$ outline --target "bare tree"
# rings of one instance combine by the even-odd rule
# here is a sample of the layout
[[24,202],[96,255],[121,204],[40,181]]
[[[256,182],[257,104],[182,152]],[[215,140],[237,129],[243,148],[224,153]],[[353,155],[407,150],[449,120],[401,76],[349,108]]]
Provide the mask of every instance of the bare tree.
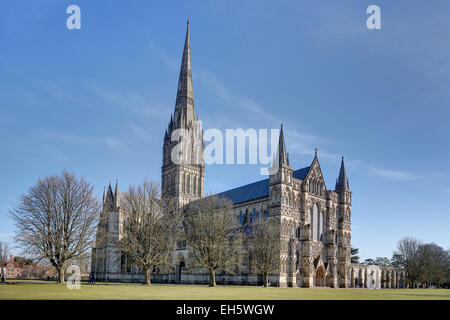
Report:
[[233,273],[239,266],[242,241],[242,230],[236,218],[232,213],[233,204],[230,200],[214,196],[210,196],[190,203],[185,210],[184,230],[189,252],[188,263],[188,268],[206,268],[209,272],[209,286],[216,286],[215,275],[216,270],[221,269]]
[[280,225],[275,220],[268,217],[261,217],[261,218],[252,223],[249,227],[250,231],[248,240],[249,256],[255,269],[256,273],[261,274],[264,279],[264,287],[268,287],[268,278],[270,273],[278,271],[280,264]]
[[0,241],[0,261],[5,261],[5,263],[8,259],[9,249],[9,244],[4,242],[3,242]]
[[406,237],[397,242],[397,251],[393,253],[397,258],[399,263],[406,271],[406,276],[410,283],[410,287],[414,289],[415,283],[419,278],[420,274],[420,266],[419,251],[422,244],[419,240],[410,237]]
[[172,201],[168,199],[160,199],[159,186],[145,178],[144,182],[137,186],[131,185],[128,192],[124,196],[122,207],[124,211],[124,215],[122,229],[123,231],[121,239],[117,243],[119,249],[130,258],[129,262],[144,272],[145,276],[145,284],[151,285],[150,273],[154,270],[164,270],[171,266],[173,262],[173,254],[179,230],[180,214],[176,211]]
[[47,260],[55,267],[58,273],[58,283],[64,283],[64,274],[69,260],[87,255],[94,241],[95,230],[100,209],[100,205],[93,193],[93,187],[82,178],[78,178],[73,174],[63,171],[61,175],[49,176],[38,180],[34,186],[30,187],[27,193],[20,196],[17,205],[9,211],[11,218],[15,221],[16,229],[15,239],[27,255],[36,261]]

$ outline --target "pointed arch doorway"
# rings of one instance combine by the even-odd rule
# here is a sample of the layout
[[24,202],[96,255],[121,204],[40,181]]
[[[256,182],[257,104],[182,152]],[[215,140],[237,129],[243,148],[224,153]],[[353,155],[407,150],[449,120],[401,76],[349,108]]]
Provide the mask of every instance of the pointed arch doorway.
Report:
[[325,286],[325,272],[324,267],[325,266],[321,265],[317,268],[315,275],[315,280],[314,282],[316,287],[321,287]]

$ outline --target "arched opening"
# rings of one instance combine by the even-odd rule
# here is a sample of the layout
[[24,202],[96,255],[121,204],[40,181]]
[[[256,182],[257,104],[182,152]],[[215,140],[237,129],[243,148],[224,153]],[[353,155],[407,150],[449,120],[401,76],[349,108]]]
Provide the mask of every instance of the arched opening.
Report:
[[319,218],[318,231],[318,235],[319,241],[324,242],[324,214],[323,212],[319,212]]
[[368,275],[368,271],[366,268],[364,275],[365,273],[364,280],[364,288],[368,288],[368,280],[369,282]]
[[193,185],[192,194],[196,195],[197,187],[197,180],[196,176],[193,176]]
[[361,289],[364,285],[365,280],[364,282],[363,272],[362,269],[359,269],[358,277],[359,281],[359,286]]
[[185,193],[186,180],[185,179],[185,174],[182,174],[181,179],[182,179],[182,183],[181,188],[182,192]]
[[190,190],[191,176],[188,174],[186,177],[186,192],[184,193],[189,194],[190,194]]
[[322,265],[316,270],[315,279],[315,286],[325,286],[325,271],[323,266]]
[[350,271],[351,286],[352,288],[356,287],[356,285],[355,272],[353,268],[351,268]]
[[319,210],[317,204],[314,204],[313,208],[311,225],[312,235],[312,239],[316,241],[320,240],[319,239]]

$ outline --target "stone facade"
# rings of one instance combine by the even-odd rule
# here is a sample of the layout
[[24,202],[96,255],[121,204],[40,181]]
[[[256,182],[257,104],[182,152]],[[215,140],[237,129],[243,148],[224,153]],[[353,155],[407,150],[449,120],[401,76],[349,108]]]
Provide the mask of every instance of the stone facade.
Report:
[[[281,126],[278,149],[269,178],[218,194],[218,196],[228,198],[234,202],[233,213],[242,225],[251,224],[254,219],[263,215],[269,216],[280,226],[280,256],[281,260],[279,271],[269,277],[271,285],[290,287],[313,287],[317,286],[340,287],[366,287],[371,288],[396,287],[400,281],[394,269],[353,264],[350,263],[352,193],[346,173],[343,158],[334,190],[329,190],[325,184],[316,150],[314,158],[309,166],[296,170],[290,167],[284,139],[283,128]],[[199,118],[195,114],[190,53],[189,22],[188,22],[174,113],[170,120],[164,136],[161,187],[162,196],[175,198],[180,208],[191,201],[204,197],[204,185],[205,169],[202,155],[204,148],[203,133],[194,120]],[[112,243],[120,237],[121,212],[120,205],[120,194],[117,184],[114,193],[110,185],[103,198],[102,222],[99,226],[99,235],[106,231],[107,239],[103,242],[98,239],[96,247],[93,251],[92,270],[97,281],[142,281],[145,277],[134,268]],[[152,275],[152,281],[176,283],[208,283],[209,277],[205,269],[189,273],[185,271],[187,252],[186,244],[179,241],[176,256],[174,273],[164,275],[156,274]],[[227,284],[262,284],[262,278],[252,273],[250,262],[235,275],[227,275],[218,271],[217,282],[221,283],[224,278]],[[181,138],[173,136],[182,129],[187,133]],[[174,155],[180,157],[176,164],[173,160]]]

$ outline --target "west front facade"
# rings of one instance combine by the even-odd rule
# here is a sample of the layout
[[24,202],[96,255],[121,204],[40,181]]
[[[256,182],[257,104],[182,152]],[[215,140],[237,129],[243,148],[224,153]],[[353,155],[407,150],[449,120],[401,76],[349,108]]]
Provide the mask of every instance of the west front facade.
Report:
[[[277,150],[269,178],[220,193],[217,196],[230,199],[234,204],[233,213],[244,227],[260,217],[269,216],[280,228],[280,269],[269,277],[271,285],[285,287],[364,287],[369,288],[398,287],[403,277],[394,268],[351,264],[351,233],[352,193],[346,172],[343,157],[334,189],[328,189],[321,170],[317,152],[309,165],[296,170],[290,166],[284,138],[283,127],[281,126]],[[179,78],[175,108],[164,136],[161,175],[161,196],[174,198],[180,209],[191,201],[202,199],[204,195],[205,169],[203,155],[204,147],[203,132],[198,124],[194,104],[189,27],[188,22]],[[120,206],[121,194],[116,183],[114,193],[110,185],[104,193],[101,221],[99,225],[97,244],[93,250],[91,272],[97,281],[115,281],[132,282],[143,281],[144,275],[133,266],[114,244],[121,234],[121,217],[124,213]],[[179,241],[175,254],[174,271],[169,274],[152,274],[152,281],[170,283],[209,283],[209,275],[207,270],[186,271],[187,251],[186,243]],[[219,283],[225,280],[226,284],[262,285],[262,278],[254,273],[250,258],[236,274],[231,275],[219,271],[216,276]],[[106,241],[100,241],[100,234],[107,234]],[[181,132],[182,138],[174,137]]]

